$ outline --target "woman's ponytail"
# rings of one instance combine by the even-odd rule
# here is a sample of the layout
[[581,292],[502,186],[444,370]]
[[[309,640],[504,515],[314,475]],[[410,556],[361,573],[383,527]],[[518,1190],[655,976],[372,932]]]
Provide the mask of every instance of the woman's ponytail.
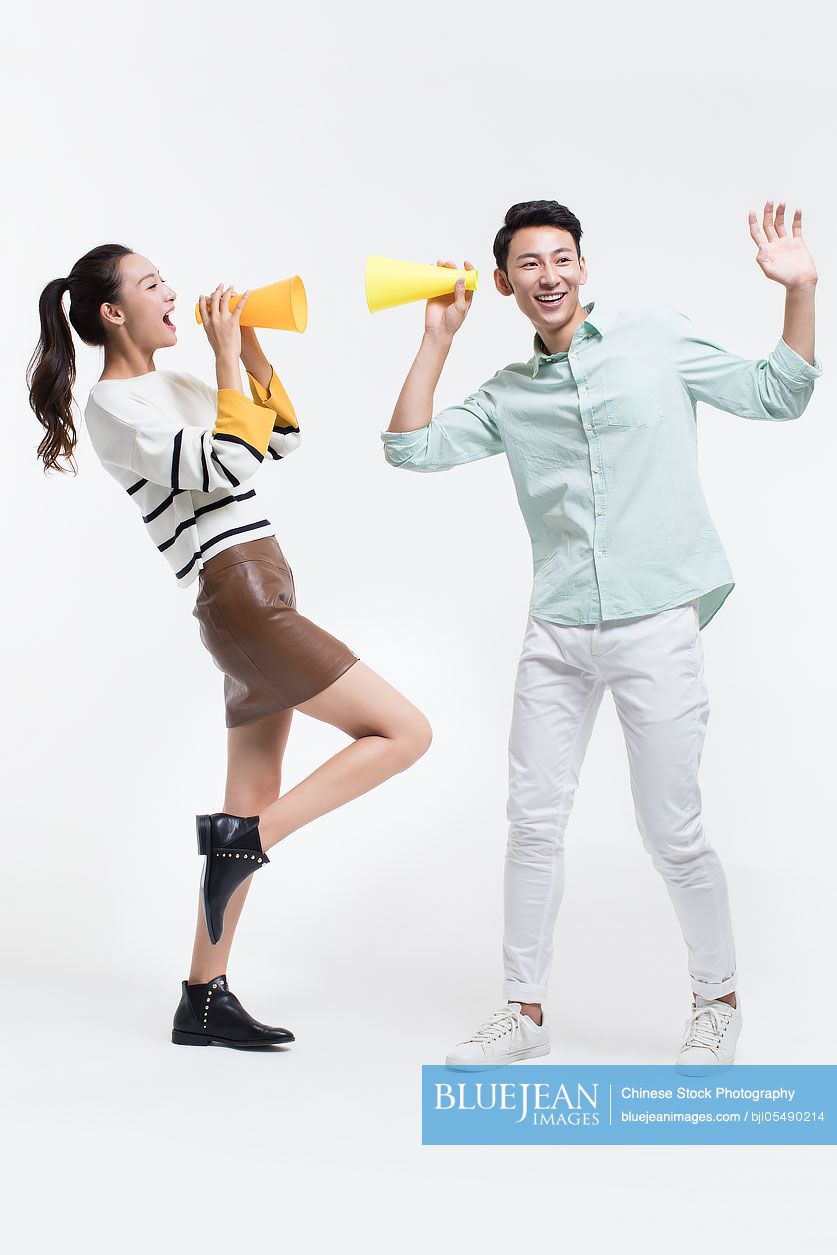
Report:
[[[75,353],[70,325],[86,344],[102,346],[105,342],[105,332],[99,311],[103,303],[119,303],[121,283],[120,260],[132,252],[128,247],[114,244],[97,246],[76,262],[66,279],[55,279],[45,286],[39,300],[40,338],[27,368],[30,405],[45,431],[36,453],[43,459],[45,469],[76,470],[73,452],[78,437],[74,422],[72,393],[76,375]],[[63,297],[66,290],[70,293],[69,322],[63,307]],[[67,467],[59,464],[60,458],[66,459]]]
[[39,299],[40,339],[30,362],[26,377],[30,392],[30,405],[46,432],[37,450],[47,469],[54,467],[61,471],[68,469],[57,464],[60,457],[64,457],[75,471],[72,455],[77,438],[72,411],[72,391],[76,377],[75,354],[69,322],[63,310],[63,295],[69,285],[67,279],[56,279],[47,284]]

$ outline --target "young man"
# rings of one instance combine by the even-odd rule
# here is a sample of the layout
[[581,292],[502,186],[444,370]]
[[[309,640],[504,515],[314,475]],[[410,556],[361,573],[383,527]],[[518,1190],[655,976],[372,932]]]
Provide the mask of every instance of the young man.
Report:
[[751,211],[750,228],[761,270],[786,289],[783,336],[766,360],[742,360],[700,335],[683,315],[667,310],[622,312],[578,299],[587,276],[578,218],[556,201],[536,201],[512,205],[494,242],[496,288],[514,299],[535,330],[533,358],[506,366],[462,403],[433,415],[434,389],[472,298],[459,280],[454,295],[427,302],[423,340],[382,440],[388,463],[430,473],[505,451],[533,547],[534,585],[516,684],[509,747],[508,843],[505,867],[504,1005],[447,1056],[449,1065],[495,1064],[546,1055],[550,1044],[542,1009],[551,968],[554,930],[563,890],[563,839],[586,749],[604,691],[610,688],[626,741],[637,824],[645,847],[666,884],[687,946],[693,1001],[677,1063],[685,1073],[732,1063],[741,1026],[733,937],[724,871],[702,828],[698,772],[708,713],[700,634],[734,587],[731,570],[703,496],[696,462],[696,404],[699,400],[744,418],[781,421],[802,415],[822,368],[814,355],[815,265],[802,237],[800,210],[786,233],[783,204],[766,203],[761,228]]

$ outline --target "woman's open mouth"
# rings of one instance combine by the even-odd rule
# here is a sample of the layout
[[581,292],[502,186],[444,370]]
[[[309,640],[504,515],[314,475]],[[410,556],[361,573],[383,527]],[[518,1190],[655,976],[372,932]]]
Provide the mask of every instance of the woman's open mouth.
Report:
[[172,320],[171,316],[173,313],[173,308],[169,311],[163,316],[163,321],[166,326],[173,330],[176,330],[176,327]]

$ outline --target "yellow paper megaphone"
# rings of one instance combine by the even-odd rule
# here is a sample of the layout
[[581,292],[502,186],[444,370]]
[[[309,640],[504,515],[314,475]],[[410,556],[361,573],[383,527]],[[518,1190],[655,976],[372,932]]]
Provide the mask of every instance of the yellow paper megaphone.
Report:
[[[297,275],[289,279],[251,290],[240,320],[242,326],[302,332],[306,331],[308,314],[306,293],[302,279]],[[234,310],[242,294],[232,294],[229,304],[230,310]],[[200,307],[198,303],[195,308],[196,321],[201,324]]]
[[478,270],[459,270],[442,266],[415,263],[377,256],[368,256],[366,264],[366,297],[369,310],[373,312],[420,300],[452,293],[458,280],[464,278],[466,290],[476,291]]

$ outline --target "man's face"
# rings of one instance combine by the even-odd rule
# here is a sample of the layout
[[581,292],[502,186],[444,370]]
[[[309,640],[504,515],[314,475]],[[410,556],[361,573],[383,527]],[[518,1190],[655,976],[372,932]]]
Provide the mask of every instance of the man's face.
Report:
[[519,307],[540,334],[554,333],[572,321],[579,311],[579,288],[588,280],[584,258],[579,258],[573,237],[568,231],[550,226],[520,228],[512,237],[507,262],[507,275],[497,268],[494,272],[495,284],[503,295],[513,295]]

